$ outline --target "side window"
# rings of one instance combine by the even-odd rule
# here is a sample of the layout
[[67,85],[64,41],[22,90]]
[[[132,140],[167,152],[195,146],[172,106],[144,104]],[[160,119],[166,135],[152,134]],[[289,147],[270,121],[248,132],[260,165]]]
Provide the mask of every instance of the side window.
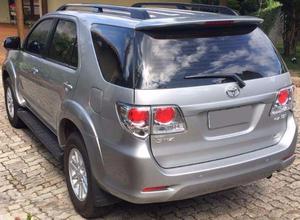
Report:
[[50,47],[49,52],[49,58],[50,58],[59,62],[64,63],[71,66],[76,67],[78,66],[78,52],[77,39],[76,24],[73,22],[65,20],[60,20],[57,25]]
[[133,70],[133,60],[134,54],[132,42],[133,34],[132,30],[125,28],[116,27],[112,26],[108,26],[95,24],[92,28],[91,32],[95,51],[100,68],[104,79],[108,82],[121,86],[125,87],[132,88],[133,84],[133,80],[132,76]]
[[48,37],[50,33],[52,27],[53,21],[53,19],[47,19],[38,24],[35,28],[31,33],[27,39],[27,42],[25,48],[26,51],[36,54],[43,54],[45,51]]
[[117,53],[115,48],[110,44],[98,35],[94,33],[93,34],[93,38],[95,50],[97,57],[103,76],[106,81],[114,83],[120,81],[122,78],[122,70],[120,61]]

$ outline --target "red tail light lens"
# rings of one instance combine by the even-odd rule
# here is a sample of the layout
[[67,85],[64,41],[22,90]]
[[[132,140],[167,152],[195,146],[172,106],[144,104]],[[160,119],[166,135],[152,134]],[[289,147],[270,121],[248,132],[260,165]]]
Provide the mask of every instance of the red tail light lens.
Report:
[[167,107],[163,108],[164,107],[156,109],[155,115],[154,116],[154,120],[159,123],[163,123],[164,124],[169,123],[174,120],[176,112],[174,108],[172,107]]
[[132,122],[137,124],[142,123],[146,123],[144,122],[148,121],[149,117],[149,111],[141,109],[135,108],[133,108],[128,111],[128,119]]
[[281,90],[278,94],[277,99],[279,104],[281,105],[285,105],[289,100],[290,93],[288,89],[284,90]]
[[273,105],[271,109],[270,115],[276,120],[283,119],[287,117],[287,112],[293,110],[294,102],[294,97],[293,99],[294,93],[294,88],[295,87],[291,86],[281,90],[277,93],[276,100]]

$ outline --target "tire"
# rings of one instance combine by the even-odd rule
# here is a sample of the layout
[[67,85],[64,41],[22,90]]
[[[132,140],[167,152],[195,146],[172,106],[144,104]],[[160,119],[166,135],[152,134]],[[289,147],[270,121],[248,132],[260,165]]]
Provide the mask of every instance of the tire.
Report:
[[25,127],[25,126],[21,119],[17,116],[17,112],[21,107],[19,106],[15,97],[14,91],[12,87],[12,84],[10,78],[6,78],[4,82],[4,89],[5,103],[7,115],[10,123],[14,128],[21,128]]
[[[112,207],[111,205],[115,203],[117,200],[116,198],[100,189],[94,178],[91,173],[90,164],[88,156],[84,142],[80,134],[75,132],[69,135],[67,139],[66,145],[64,153],[64,170],[68,189],[71,200],[77,212],[82,216],[86,218],[90,218],[101,217],[109,213]],[[71,160],[75,164],[79,161],[75,158],[77,153],[77,158],[82,158],[83,166],[85,169],[85,172],[82,168],[76,175],[70,168]],[[80,196],[79,191],[80,183],[76,185],[73,181],[79,181],[70,178],[71,175],[76,176],[80,175],[79,179],[82,178],[82,189],[85,188],[87,189],[86,196]],[[84,181],[84,176],[86,176],[86,181]],[[77,186],[73,188],[72,185]]]

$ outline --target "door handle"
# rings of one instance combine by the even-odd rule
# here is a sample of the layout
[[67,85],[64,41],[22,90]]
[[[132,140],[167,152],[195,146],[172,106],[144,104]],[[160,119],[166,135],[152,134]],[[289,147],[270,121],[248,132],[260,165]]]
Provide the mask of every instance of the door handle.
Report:
[[34,75],[38,73],[39,71],[37,68],[33,67],[31,71],[32,71],[32,75],[33,73]]
[[64,82],[65,91],[67,92],[73,89],[73,87],[70,83],[66,81],[67,82]]

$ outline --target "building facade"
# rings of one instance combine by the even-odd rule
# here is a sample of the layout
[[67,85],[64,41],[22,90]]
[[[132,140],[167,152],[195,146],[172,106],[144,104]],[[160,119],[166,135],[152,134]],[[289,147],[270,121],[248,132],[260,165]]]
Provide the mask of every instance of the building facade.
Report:
[[[34,22],[43,14],[49,12],[54,11],[60,6],[67,3],[98,3],[107,4],[122,5],[129,6],[137,2],[145,2],[145,0],[140,0],[141,1],[135,0],[23,0],[23,4],[24,18],[26,25]],[[0,0],[0,23],[16,23],[15,0]],[[146,0],[148,2],[174,2],[174,0]],[[191,3],[191,0],[177,0],[177,2],[187,3]]]

